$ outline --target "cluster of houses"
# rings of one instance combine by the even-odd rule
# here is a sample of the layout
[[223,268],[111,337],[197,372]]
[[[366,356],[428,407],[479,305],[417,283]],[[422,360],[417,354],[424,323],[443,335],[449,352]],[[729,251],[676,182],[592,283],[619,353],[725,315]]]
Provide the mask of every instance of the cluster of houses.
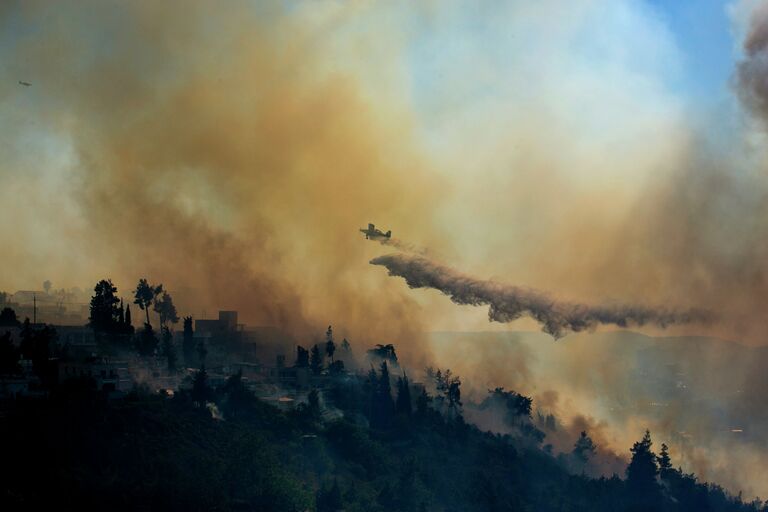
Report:
[[[278,330],[266,327],[248,328],[238,323],[237,311],[220,311],[218,319],[200,319],[195,322],[194,337],[196,344],[203,342],[213,354],[205,360],[209,383],[213,387],[221,385],[233,374],[240,373],[246,386],[260,398],[282,409],[291,409],[310,388],[322,388],[328,380],[328,374],[315,375],[306,367],[297,367],[287,361],[282,336]],[[154,391],[164,390],[170,393],[191,383],[190,377],[199,369],[189,362],[179,370],[170,371],[164,357],[144,358],[129,350],[118,350],[119,357],[105,355],[90,327],[79,325],[54,325],[58,353],[66,353],[66,357],[50,359],[48,366],[51,370],[51,380],[59,385],[74,379],[89,379],[97,390],[114,399],[125,396],[137,384],[144,384]],[[44,397],[49,392],[33,370],[31,361],[21,360],[22,371],[9,375],[0,375],[0,400]],[[0,327],[0,334],[10,333],[11,340],[17,347],[21,340],[21,327]],[[274,354],[273,364],[262,364],[258,356],[271,350],[264,350],[268,345]],[[183,333],[177,331],[175,341],[180,353],[183,340]],[[32,328],[42,328],[45,324],[32,324]]]
[[19,290],[13,293],[0,293],[0,308],[9,307],[14,310],[20,319],[29,318],[34,322],[44,322],[48,324],[60,326],[75,326],[85,324],[89,315],[89,303],[90,299],[87,293],[77,288],[66,290]]

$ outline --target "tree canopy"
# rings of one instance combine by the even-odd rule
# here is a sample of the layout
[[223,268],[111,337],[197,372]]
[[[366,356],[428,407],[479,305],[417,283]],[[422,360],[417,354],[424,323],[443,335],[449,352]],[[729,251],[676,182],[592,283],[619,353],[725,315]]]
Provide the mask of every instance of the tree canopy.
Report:
[[90,310],[89,325],[97,332],[108,333],[115,332],[119,323],[119,310],[118,306],[120,299],[116,296],[117,290],[110,279],[103,279],[96,284],[94,288],[94,294],[90,302]]

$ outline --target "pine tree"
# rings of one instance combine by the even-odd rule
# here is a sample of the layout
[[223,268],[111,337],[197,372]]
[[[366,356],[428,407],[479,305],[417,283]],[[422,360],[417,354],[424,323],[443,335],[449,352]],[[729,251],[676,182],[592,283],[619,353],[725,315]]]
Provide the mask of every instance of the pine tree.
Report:
[[151,324],[146,323],[144,328],[140,333],[137,340],[137,348],[139,353],[144,356],[149,356],[154,354],[157,349],[158,341]]
[[403,371],[403,376],[398,378],[397,387],[398,392],[395,407],[398,414],[402,414],[408,416],[412,415],[412,407],[410,391],[410,385],[406,374]]
[[443,372],[438,368],[435,373],[432,369],[428,367],[427,372],[434,380],[438,394],[438,399],[442,402],[447,404],[450,411],[454,415],[459,414],[462,406],[461,397],[461,382],[459,377],[453,375],[450,369],[447,369]]
[[193,379],[193,384],[191,392],[191,397],[193,401],[203,405],[210,398],[211,390],[208,384],[208,377],[204,365],[202,365],[199,371],[195,375]]
[[164,327],[169,322],[173,324],[178,323],[179,319],[175,305],[174,304],[171,295],[164,290],[159,298],[155,298],[153,308],[158,314],[161,327]]
[[208,351],[205,342],[204,338],[200,338],[200,340],[197,345],[197,349],[198,357],[200,363],[200,367],[203,369]]
[[320,418],[321,409],[320,404],[319,393],[316,389],[312,389],[307,397],[307,412],[312,421],[318,421]]
[[16,327],[20,324],[15,311],[9,307],[4,307],[0,313],[0,326],[7,327]]
[[370,357],[382,359],[396,365],[398,364],[398,361],[394,345],[390,344],[385,345],[377,344],[373,349],[367,350]]
[[222,389],[227,398],[224,404],[228,415],[236,415],[250,404],[251,404],[254,397],[243,381],[241,370],[228,378]]
[[334,358],[334,354],[336,350],[336,346],[333,339],[333,333],[332,328],[330,324],[326,333],[326,338],[325,351],[333,364]]
[[660,479],[665,480],[673,470],[672,468],[671,459],[668,452],[668,446],[664,443],[662,443],[660,452],[656,459],[658,464]]
[[94,288],[94,295],[91,299],[90,304],[90,309],[89,324],[96,332],[103,333],[111,333],[116,332],[117,321],[119,313],[118,304],[121,301],[116,297],[117,289],[109,279],[105,279],[98,282]]
[[4,335],[0,336],[0,375],[12,375],[20,373],[21,368],[19,364],[19,351],[12,342],[10,332],[6,332]]
[[177,357],[176,350],[173,344],[173,334],[168,327],[163,327],[162,332],[162,337],[163,341],[162,348],[163,354],[167,360],[167,364],[169,372],[176,372],[176,367]]
[[416,399],[416,411],[419,416],[423,416],[427,411],[431,398],[424,387],[422,387],[421,390]]
[[23,359],[31,360],[36,374],[41,378],[50,376],[46,374],[49,367],[49,359],[51,355],[51,349],[56,338],[56,331],[51,327],[46,325],[36,330],[27,317],[22,326],[20,337],[19,351]]
[[146,323],[151,324],[149,317],[149,308],[163,290],[162,284],[155,286],[148,283],[147,279],[141,278],[138,283],[134,295],[134,303],[138,305],[146,314]]
[[583,472],[589,460],[596,452],[596,447],[591,438],[587,435],[586,431],[582,431],[579,437],[574,445],[573,454],[580,465]]
[[322,371],[323,367],[322,355],[320,351],[319,347],[316,343],[311,350],[309,366],[311,370],[315,375],[319,375]]
[[372,410],[372,416],[371,420],[374,426],[381,428],[388,426],[395,408],[391,393],[391,387],[389,369],[386,361],[382,361],[380,368],[380,373],[377,379],[372,369],[374,380],[374,386]]
[[309,352],[303,347],[297,345],[297,355],[296,360],[294,366],[298,368],[305,368],[309,366]]
[[183,351],[185,363],[188,367],[191,363],[194,355],[194,341],[193,320],[191,316],[184,317],[183,326]]
[[344,373],[345,366],[342,360],[336,360],[328,366],[328,370],[330,374],[334,375],[338,375]]
[[656,478],[658,471],[655,454],[651,451],[652,443],[650,433],[647,429],[642,440],[634,443],[631,449],[632,457],[627,469],[627,484],[630,500],[640,509],[651,509],[657,505],[659,498],[659,490]]

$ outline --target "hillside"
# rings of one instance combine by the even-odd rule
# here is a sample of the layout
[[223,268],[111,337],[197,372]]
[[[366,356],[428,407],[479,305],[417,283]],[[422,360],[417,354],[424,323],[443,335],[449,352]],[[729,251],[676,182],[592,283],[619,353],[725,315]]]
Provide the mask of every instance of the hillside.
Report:
[[567,472],[561,462],[529,437],[486,433],[467,423],[436,396],[417,395],[404,407],[400,392],[389,394],[389,380],[380,372],[366,376],[340,376],[320,394],[311,393],[306,403],[294,411],[282,412],[253,398],[236,375],[215,391],[199,377],[191,391],[181,391],[173,396],[151,395],[137,388],[125,401],[107,402],[84,381],[68,383],[48,401],[20,402],[3,414],[0,425],[6,459],[14,462],[2,465],[0,495],[8,509],[54,506],[84,510],[204,510],[488,511],[503,510],[558,511],[641,510],[651,506],[660,510],[758,510],[739,503],[718,488],[697,484],[693,478],[671,470],[649,489],[617,477],[594,479]]

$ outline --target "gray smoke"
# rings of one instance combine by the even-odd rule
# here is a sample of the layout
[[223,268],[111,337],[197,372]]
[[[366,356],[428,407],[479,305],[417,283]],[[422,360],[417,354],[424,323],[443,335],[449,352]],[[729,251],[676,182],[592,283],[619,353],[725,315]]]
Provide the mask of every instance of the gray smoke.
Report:
[[424,248],[415,245],[396,238],[379,237],[374,239],[384,245],[393,247],[403,252],[417,254],[423,256],[428,256],[429,254],[428,250]]
[[751,16],[749,31],[743,45],[745,57],[739,64],[737,72],[738,90],[742,103],[746,106],[764,122],[768,122],[768,82],[766,78],[768,74],[768,4],[763,3],[755,8]]
[[568,333],[592,329],[601,324],[621,326],[653,324],[660,327],[696,322],[706,323],[712,320],[712,314],[704,310],[694,309],[683,311],[634,305],[589,305],[557,301],[540,291],[501,283],[490,280],[479,280],[421,256],[408,254],[389,254],[372,259],[369,263],[386,267],[391,276],[403,277],[410,288],[433,288],[449,296],[454,303],[462,305],[489,305],[489,321],[507,323],[524,316],[530,316],[542,325],[542,330],[557,339]]

